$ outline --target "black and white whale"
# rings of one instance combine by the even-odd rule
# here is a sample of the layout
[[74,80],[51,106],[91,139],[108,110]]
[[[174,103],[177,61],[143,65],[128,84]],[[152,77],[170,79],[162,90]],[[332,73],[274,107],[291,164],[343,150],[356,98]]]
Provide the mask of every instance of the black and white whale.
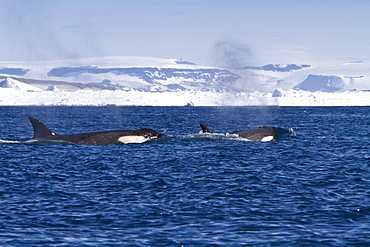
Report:
[[59,135],[53,132],[40,121],[32,117],[28,117],[33,126],[34,134],[33,138],[24,142],[47,141],[60,141],[77,144],[92,145],[105,145],[116,144],[141,143],[150,140],[154,140],[162,137],[163,135],[151,129],[146,128],[142,128],[137,130],[111,130],[95,132],[85,133],[66,135]]
[[[251,141],[264,141],[281,140],[285,138],[289,137],[293,135],[293,131],[291,129],[287,129],[279,127],[274,127],[262,126],[264,127],[260,127],[256,128],[232,133],[242,138],[244,138]],[[202,128],[202,133],[211,133],[211,132],[208,128],[208,127],[203,124],[200,124],[201,130]]]

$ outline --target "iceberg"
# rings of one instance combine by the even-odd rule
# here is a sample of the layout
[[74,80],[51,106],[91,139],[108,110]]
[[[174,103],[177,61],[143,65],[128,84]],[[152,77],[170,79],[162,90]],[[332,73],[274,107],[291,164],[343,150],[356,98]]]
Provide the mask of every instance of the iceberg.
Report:
[[286,97],[286,92],[284,90],[280,89],[277,89],[273,92],[272,97]]

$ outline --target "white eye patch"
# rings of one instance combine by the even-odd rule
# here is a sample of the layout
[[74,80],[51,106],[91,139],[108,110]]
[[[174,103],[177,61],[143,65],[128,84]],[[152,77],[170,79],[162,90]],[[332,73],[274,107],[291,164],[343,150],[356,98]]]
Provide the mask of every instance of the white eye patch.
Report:
[[133,143],[142,143],[148,140],[147,138],[146,140],[146,138],[142,136],[138,136],[134,135],[135,136],[122,136],[118,138],[118,141],[124,144]]
[[262,142],[269,141],[273,140],[273,136],[265,136],[267,137],[263,137],[261,140]]

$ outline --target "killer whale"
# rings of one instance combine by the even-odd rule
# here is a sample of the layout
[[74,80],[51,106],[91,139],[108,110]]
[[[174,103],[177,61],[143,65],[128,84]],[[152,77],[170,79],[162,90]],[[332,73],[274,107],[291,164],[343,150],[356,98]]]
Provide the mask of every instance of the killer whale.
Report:
[[[251,141],[263,141],[280,140],[284,139],[284,138],[292,136],[293,134],[292,130],[279,127],[275,127],[264,126],[256,128],[242,131],[238,131],[231,134],[235,134],[242,138],[244,138]],[[211,133],[211,132],[208,127],[203,124],[200,124],[201,130],[202,128],[202,133]]]
[[205,125],[201,123],[200,126],[203,134],[204,133],[211,133],[211,132],[206,125]]
[[59,135],[52,131],[38,119],[28,116],[29,119],[33,127],[34,133],[34,137],[24,142],[47,141],[60,141],[77,144],[92,145],[102,145],[136,143],[140,143],[144,142],[148,140],[154,140],[162,137],[163,135],[151,129],[146,128],[142,128],[137,130],[111,130],[85,133],[65,135]]

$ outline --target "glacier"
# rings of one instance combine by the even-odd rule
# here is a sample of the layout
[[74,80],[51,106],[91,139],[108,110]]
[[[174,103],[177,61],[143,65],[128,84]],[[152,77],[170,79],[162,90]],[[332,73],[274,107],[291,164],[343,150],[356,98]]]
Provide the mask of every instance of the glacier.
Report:
[[334,92],[339,91],[345,87],[345,84],[342,78],[338,76],[313,75],[311,73],[305,80],[297,85],[292,89],[295,89],[309,91],[317,91],[330,92]]
[[31,62],[0,62],[0,105],[127,105],[180,106],[184,105],[207,106],[241,106],[246,105],[315,106],[370,105],[370,79],[369,64],[365,61],[307,64],[269,64],[261,66],[252,66],[236,69],[229,69],[199,65],[180,59],[173,59],[138,57],[100,57],[96,58],[83,58],[76,60],[43,61]]

